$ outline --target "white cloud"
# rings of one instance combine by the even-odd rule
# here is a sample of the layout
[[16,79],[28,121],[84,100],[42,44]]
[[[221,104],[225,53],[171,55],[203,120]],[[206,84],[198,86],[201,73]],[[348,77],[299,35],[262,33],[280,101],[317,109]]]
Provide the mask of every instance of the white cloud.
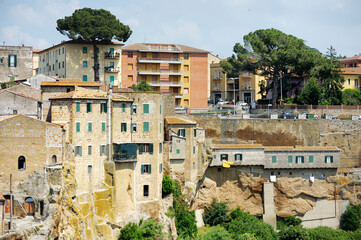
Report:
[[174,23],[169,23],[165,25],[163,25],[162,29],[165,35],[165,38],[169,41],[173,41],[177,40],[178,42],[181,40],[188,39],[196,41],[200,41],[201,37],[200,30],[197,24],[191,21],[188,21],[183,19],[179,19]]
[[49,42],[46,40],[42,38],[37,38],[30,35],[24,32],[22,32],[18,26],[8,26],[1,29],[1,36],[3,36],[2,42],[3,41],[5,41],[5,45],[19,45],[23,44],[27,46],[31,46],[34,48],[45,48],[49,47]]

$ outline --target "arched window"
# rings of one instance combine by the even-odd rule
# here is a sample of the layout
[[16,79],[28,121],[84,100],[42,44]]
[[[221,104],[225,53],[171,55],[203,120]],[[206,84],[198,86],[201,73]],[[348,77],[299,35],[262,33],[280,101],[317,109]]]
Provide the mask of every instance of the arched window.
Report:
[[26,161],[24,156],[20,156],[18,159],[18,170],[25,170],[26,168]]
[[52,158],[52,164],[56,164],[57,163],[57,159],[56,155],[53,155]]
[[24,208],[28,216],[34,216],[35,210],[35,206],[34,199],[30,197],[28,197],[25,199]]

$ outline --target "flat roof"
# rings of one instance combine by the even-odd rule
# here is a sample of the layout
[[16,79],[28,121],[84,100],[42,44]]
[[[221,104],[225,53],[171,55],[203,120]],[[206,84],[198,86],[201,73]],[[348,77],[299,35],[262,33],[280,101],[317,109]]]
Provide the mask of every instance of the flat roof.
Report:
[[286,152],[293,151],[300,151],[298,152],[305,151],[312,151],[316,152],[321,151],[341,151],[335,146],[294,146],[265,146],[264,148],[265,152],[267,151],[271,152],[272,151],[288,151]]
[[260,144],[214,144],[213,146],[212,144],[212,149],[264,149],[264,146]]
[[186,119],[174,116],[172,117],[165,117],[166,124],[171,125],[196,125],[197,123],[191,120]]
[[41,86],[89,86],[100,87],[100,83],[98,82],[92,82],[74,81],[57,81],[53,82],[47,81],[42,81],[41,84]]

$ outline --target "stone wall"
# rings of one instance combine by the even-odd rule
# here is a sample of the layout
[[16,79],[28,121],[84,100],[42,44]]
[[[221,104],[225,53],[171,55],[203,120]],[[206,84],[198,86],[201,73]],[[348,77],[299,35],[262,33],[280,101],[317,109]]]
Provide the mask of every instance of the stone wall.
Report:
[[216,116],[202,115],[193,115],[192,117],[199,123],[200,127],[204,128],[206,133],[206,138],[212,139],[214,143],[237,143],[249,141],[259,143],[265,146],[293,146],[297,145],[312,146],[336,146],[341,150],[340,161],[340,167],[347,167],[360,166],[361,162],[361,147],[359,143],[361,139],[361,121],[339,120],[296,120],[280,119],[276,120],[262,119],[251,119],[247,120],[235,119],[220,119]]

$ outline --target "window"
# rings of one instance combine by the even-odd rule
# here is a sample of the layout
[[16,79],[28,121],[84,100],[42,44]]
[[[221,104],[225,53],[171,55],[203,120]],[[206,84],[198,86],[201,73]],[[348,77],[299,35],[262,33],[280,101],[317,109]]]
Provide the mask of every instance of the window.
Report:
[[18,170],[25,170],[26,168],[26,161],[24,156],[20,156],[18,159]]
[[143,122],[143,132],[149,132],[149,122]]
[[189,105],[189,100],[188,99],[184,99],[184,105],[183,103],[184,107],[188,107]]
[[90,145],[88,145],[88,155],[92,155],[92,146]]
[[133,64],[129,63],[128,62],[127,68],[128,66],[128,70],[133,70]]
[[87,53],[87,47],[83,47],[83,53]]
[[162,123],[160,121],[159,126],[159,131],[161,134],[162,130]]
[[110,83],[113,87],[114,85],[114,76],[110,76]]
[[64,55],[65,51],[64,46],[62,49],[62,52]]
[[296,156],[296,164],[303,163],[304,163],[304,156]]
[[138,144],[139,154],[148,153],[153,154],[153,144],[149,143],[144,143],[142,144]]
[[350,85],[350,79],[348,79],[348,85]]
[[56,155],[53,155],[52,158],[52,164],[56,164],[57,163],[57,159]]
[[19,112],[17,110],[13,110],[13,114],[17,114]]
[[162,114],[162,106],[161,104],[159,108],[160,110],[160,114]]
[[188,53],[184,53],[184,59],[187,60],[189,59],[189,54]]
[[148,197],[149,195],[149,185],[143,185],[143,195],[144,197]]
[[135,114],[137,111],[137,105],[133,105],[131,106],[132,108],[131,114]]
[[159,153],[162,153],[162,143],[159,143]]
[[288,163],[292,163],[293,161],[293,157],[292,156],[288,156]]
[[133,58],[133,52],[128,52],[128,58]]
[[65,62],[63,60],[62,62],[62,68],[66,67],[65,66]]
[[83,75],[83,76],[82,78],[85,83],[87,80],[87,75]]
[[107,103],[105,102],[101,102],[100,109],[101,107],[100,112],[102,113],[105,112],[103,113],[107,113]]
[[126,105],[125,103],[122,103],[122,111],[124,114]]
[[194,137],[198,136],[197,135],[197,129],[192,130],[194,131]]
[[254,173],[255,171],[254,167],[250,167],[250,173]]
[[178,129],[178,136],[183,137],[185,137],[185,129]]
[[180,149],[176,149],[176,154],[180,154]]
[[189,88],[184,88],[183,93],[185,94],[189,94]]
[[276,156],[272,156],[272,163],[276,163],[277,161],[277,157]]
[[195,144],[193,147],[193,154],[195,154],[196,150]]
[[9,55],[8,58],[8,67],[17,67],[17,55]]
[[80,132],[80,122],[76,122],[76,132]]
[[55,67],[54,63],[52,66],[53,72],[55,68]]
[[159,166],[159,173],[162,173],[163,168],[162,167],[162,163],[160,163]]
[[87,113],[92,112],[92,102],[87,102]]
[[75,156],[82,156],[82,146],[75,146],[74,152],[75,154]]
[[333,163],[333,156],[325,156],[325,163]]
[[127,79],[129,80],[127,81],[133,81],[133,75],[128,75]]
[[188,72],[189,70],[189,65],[184,65],[184,71]]
[[92,122],[88,122],[88,132],[92,132]]
[[61,64],[60,61],[58,67],[59,65],[59,70],[61,68]]
[[92,174],[92,165],[88,165],[88,173],[89,175]]
[[309,156],[309,163],[313,163],[313,156]]
[[189,83],[189,77],[188,76],[184,76],[184,83]]
[[235,154],[235,161],[238,161],[236,160],[241,161],[242,161],[242,156],[243,158],[242,154]]
[[101,123],[102,127],[102,132],[105,132],[106,130],[106,123],[104,122]]
[[[83,67],[87,67],[87,61],[83,61]],[[60,64],[60,63],[59,62],[59,64]]]
[[107,146],[103,144],[104,145],[100,145],[100,156],[104,156],[107,155],[107,150],[108,152]]
[[145,114],[149,114],[149,104],[143,104],[143,113]]
[[228,154],[221,154],[221,161],[227,161],[228,159]]
[[109,62],[109,66],[112,68],[114,68],[115,64],[114,62]]
[[121,132],[126,132],[127,130],[127,124],[125,123],[121,123]]
[[144,164],[142,165],[141,166],[141,174],[148,173],[146,174],[151,174],[151,164]]
[[[0,64],[4,63],[3,62],[3,58],[0,58]],[[41,72],[41,71],[40,70],[40,72]]]
[[131,132],[136,132],[137,128],[136,123],[132,123],[131,126]]

